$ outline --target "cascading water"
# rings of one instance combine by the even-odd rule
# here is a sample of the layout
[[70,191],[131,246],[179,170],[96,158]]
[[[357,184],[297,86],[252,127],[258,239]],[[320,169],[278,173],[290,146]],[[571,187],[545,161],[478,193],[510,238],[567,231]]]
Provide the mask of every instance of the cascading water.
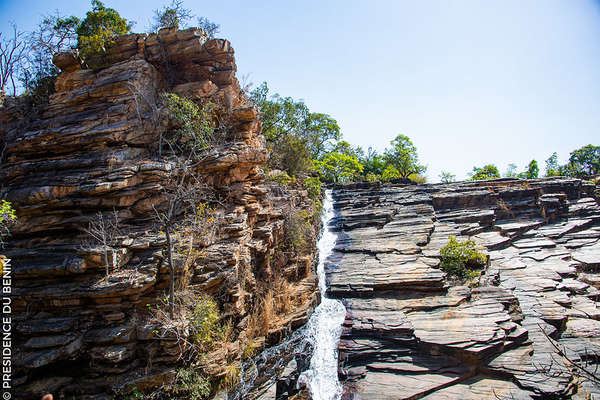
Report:
[[313,349],[309,367],[299,378],[299,382],[303,382],[309,389],[313,400],[337,400],[341,397],[342,389],[338,379],[337,348],[346,311],[341,301],[326,298],[326,286],[325,265],[332,252],[337,237],[329,228],[329,223],[334,215],[331,191],[327,191],[323,203],[323,213],[321,217],[322,227],[322,233],[317,245],[319,253],[319,261],[317,267],[317,272],[321,297],[321,302],[311,316],[307,324],[290,335],[284,342],[263,351],[253,359],[243,364],[241,370],[241,381],[236,390],[228,394],[228,400],[256,399],[254,393],[261,393],[259,388],[266,388],[274,384],[278,376],[285,366],[296,355],[306,354],[308,349]]
[[326,285],[325,265],[332,252],[337,236],[329,229],[329,223],[334,215],[333,203],[330,190],[327,190],[323,204],[322,225],[322,234],[318,242],[319,260],[317,268],[321,298],[321,302],[312,315],[307,325],[306,338],[313,344],[313,353],[309,369],[303,373],[302,379],[308,384],[313,400],[336,400],[341,397],[342,389],[338,377],[338,357],[337,348],[346,312],[344,305],[338,300],[328,298],[326,294],[327,284]]

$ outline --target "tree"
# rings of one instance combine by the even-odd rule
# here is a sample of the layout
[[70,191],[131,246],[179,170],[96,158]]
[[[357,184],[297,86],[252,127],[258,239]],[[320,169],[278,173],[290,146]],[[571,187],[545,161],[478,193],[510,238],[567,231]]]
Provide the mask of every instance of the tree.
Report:
[[106,8],[102,2],[98,0],[91,0],[92,11],[88,11],[85,19],[81,21],[76,30],[78,37],[77,45],[81,56],[85,59],[95,55],[100,55],[106,52],[107,47],[112,43],[112,40],[115,36],[128,33],[131,28],[126,19],[122,18],[118,12],[111,8]]
[[417,175],[425,172],[426,168],[418,163],[418,157],[416,148],[407,136],[401,134],[391,141],[392,148],[385,151],[384,158],[387,164],[390,165],[396,169],[400,175],[400,178],[407,178],[413,174]]
[[12,27],[13,33],[12,38],[3,38],[0,31],[0,96],[6,92],[7,87],[11,87],[13,96],[16,95],[16,91],[15,78],[17,78],[17,73],[25,55],[25,50],[26,50],[24,33],[18,31],[16,26],[13,22]]
[[[296,101],[289,97],[284,98],[276,94],[269,97],[268,85],[264,82],[250,93],[250,100],[261,110],[262,131],[267,141],[267,145],[271,155],[269,162],[270,168],[285,170],[291,175],[303,172],[309,172],[312,167],[312,161],[323,157],[341,137],[340,130],[336,120],[327,114],[311,112],[302,101]],[[288,164],[285,160],[290,161],[295,158],[297,160]]]
[[110,266],[115,270],[117,263],[117,257],[115,244],[117,239],[117,236],[121,234],[119,226],[119,221],[118,214],[114,211],[112,215],[105,215],[101,212],[99,212],[89,221],[88,228],[83,231],[88,234],[93,245],[99,245],[103,253],[105,268],[105,277],[108,282],[110,271]]
[[584,179],[600,173],[600,146],[594,146],[589,144],[570,153],[570,156],[568,166],[569,175]]
[[506,171],[504,176],[508,178],[514,178],[518,177],[517,168],[518,168],[516,164],[512,163],[511,162],[508,166],[507,171]]
[[54,65],[52,61],[55,54],[75,48],[77,37],[76,29],[81,21],[76,17],[63,17],[57,12],[53,15],[46,15],[30,35],[28,41],[28,47],[25,65],[21,69],[19,79],[32,104],[42,104],[48,101],[50,95],[54,93],[54,84],[59,71]]
[[214,39],[216,34],[220,31],[220,25],[213,22],[204,17],[200,17],[199,19],[198,17],[198,27],[204,31],[207,35],[209,39]]
[[151,30],[155,32],[163,28],[177,28],[184,27],[187,21],[191,20],[194,16],[190,10],[183,7],[183,0],[173,0],[169,6],[165,6],[161,9],[154,9],[154,23],[152,26]]
[[442,171],[439,176],[442,183],[451,183],[456,181],[456,177],[455,175],[451,173],[446,171]]
[[376,151],[369,147],[366,155],[363,155],[360,159],[361,164],[363,165],[363,175],[368,178],[369,181],[374,180],[380,180],[383,173],[386,167],[386,164],[383,156]]
[[360,175],[363,167],[355,156],[332,152],[323,157],[323,159],[315,162],[317,169],[325,181],[337,183],[341,183],[351,181]]
[[556,152],[554,152],[549,158],[545,160],[545,166],[546,172],[545,176],[548,177],[556,176],[560,175],[560,167],[558,163],[558,157]]
[[539,176],[539,169],[538,164],[536,160],[532,160],[528,165],[526,173],[525,172],[525,177],[528,179],[537,179]]
[[487,180],[500,178],[500,174],[497,167],[492,164],[488,164],[481,168],[474,167],[472,172],[469,175],[472,177],[469,179],[473,181],[478,180]]

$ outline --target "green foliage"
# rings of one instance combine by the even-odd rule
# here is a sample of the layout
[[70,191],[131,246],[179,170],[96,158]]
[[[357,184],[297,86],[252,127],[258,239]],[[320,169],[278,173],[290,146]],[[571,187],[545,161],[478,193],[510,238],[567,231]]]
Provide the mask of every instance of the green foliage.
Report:
[[0,224],[5,224],[16,221],[17,217],[16,218],[16,213],[11,203],[5,200],[1,200],[0,203]]
[[539,169],[538,164],[536,160],[532,160],[528,165],[527,171],[526,171],[525,175],[527,179],[537,179],[539,176]]
[[285,170],[291,176],[312,170],[312,161],[320,158],[326,154],[331,144],[341,138],[340,130],[336,120],[326,114],[311,112],[302,100],[296,101],[289,97],[282,97],[278,95],[269,96],[268,85],[264,82],[250,93],[250,98],[261,112],[262,131],[265,136],[271,156],[269,163],[270,168]]
[[168,397],[166,398],[183,398],[193,400],[199,400],[206,399],[211,394],[212,388],[211,384],[208,378],[200,372],[191,367],[187,368],[181,368],[177,370],[175,380],[171,383],[163,386],[163,390]]
[[287,172],[283,171],[275,173],[271,173],[267,176],[267,180],[273,182],[274,182],[282,186],[288,186],[295,182],[295,178],[290,177]]
[[214,342],[223,338],[226,334],[226,327],[220,323],[220,314],[218,306],[214,299],[207,295],[201,295],[196,300],[190,318],[190,330],[193,334],[192,340],[197,344],[204,348],[209,348]]
[[446,171],[442,171],[439,176],[442,183],[451,183],[456,181],[456,177],[455,175],[451,173]]
[[556,152],[555,152],[546,160],[545,161],[545,166],[546,172],[545,176],[548,177],[556,176],[560,175],[560,170],[559,172],[560,167],[558,163],[558,156]]
[[3,238],[10,234],[10,227],[16,222],[17,218],[16,213],[11,203],[5,200],[1,200],[0,203],[0,246],[3,242]]
[[480,180],[487,180],[500,178],[500,174],[497,167],[492,164],[488,164],[481,168],[474,167],[472,172],[470,173],[471,179],[469,179],[473,181]]
[[285,242],[285,246],[288,250],[297,255],[309,250],[309,238],[312,231],[312,215],[305,210],[296,210],[287,215],[286,221]]
[[387,164],[395,168],[398,173],[400,178],[407,178],[413,174],[420,174],[426,171],[426,167],[418,163],[417,149],[412,142],[407,136],[400,134],[391,141],[392,148],[385,151],[384,158]]
[[379,154],[371,148],[369,148],[366,155],[361,158],[360,160],[363,167],[363,173],[367,181],[375,181],[380,180],[381,176],[386,168],[386,163],[383,156]]
[[179,0],[172,0],[169,6],[165,6],[161,9],[154,10],[154,23],[152,27],[152,31],[157,31],[163,28],[179,28],[185,26],[187,21],[189,21],[193,16],[190,10],[183,8],[183,1]]
[[98,0],[91,0],[92,10],[87,12],[86,18],[82,20],[76,30],[78,37],[78,41],[77,46],[82,57],[86,60],[94,56],[99,56],[103,55],[115,36],[128,33],[131,28],[126,19],[122,18],[117,11],[111,8],[106,8],[102,2]]
[[587,179],[594,175],[600,174],[600,146],[594,146],[589,144],[570,153],[569,162],[567,168],[570,176]]
[[401,174],[400,173],[394,166],[390,165],[388,165],[385,169],[381,175],[381,180],[385,182],[387,182],[392,181],[392,180],[401,178]]
[[313,177],[308,177],[303,180],[302,184],[304,189],[307,190],[309,196],[313,201],[320,200],[322,192],[322,185],[319,178]]
[[315,161],[315,166],[322,177],[325,181],[338,183],[343,182],[348,182],[354,180],[362,171],[362,166],[356,157],[345,154],[337,153],[329,153],[320,160]]
[[215,115],[216,104],[209,102],[205,103],[201,107],[189,99],[181,97],[173,93],[164,93],[162,97],[166,104],[168,115],[175,125],[175,128],[168,142],[171,146],[186,151],[194,153],[198,153],[207,148],[212,144],[214,133],[216,128]]
[[475,268],[480,268],[484,266],[488,258],[483,251],[483,248],[470,239],[460,243],[455,237],[450,235],[448,244],[442,248],[440,252],[441,258],[440,268],[447,273],[460,279],[471,278],[477,276],[477,272],[472,270]]

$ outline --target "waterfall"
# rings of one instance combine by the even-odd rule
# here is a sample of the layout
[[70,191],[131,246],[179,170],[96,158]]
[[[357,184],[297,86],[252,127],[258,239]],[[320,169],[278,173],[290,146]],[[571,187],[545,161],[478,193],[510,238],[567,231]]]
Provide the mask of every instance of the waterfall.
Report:
[[312,344],[314,349],[309,368],[301,378],[308,384],[313,400],[338,400],[342,393],[342,388],[338,378],[338,355],[337,348],[346,312],[344,305],[338,300],[327,298],[326,293],[327,285],[326,281],[325,268],[327,260],[331,254],[337,237],[330,229],[329,224],[334,215],[331,191],[327,189],[323,204],[322,225],[322,233],[318,243],[319,259],[317,269],[321,302],[309,319],[306,332],[307,338]]

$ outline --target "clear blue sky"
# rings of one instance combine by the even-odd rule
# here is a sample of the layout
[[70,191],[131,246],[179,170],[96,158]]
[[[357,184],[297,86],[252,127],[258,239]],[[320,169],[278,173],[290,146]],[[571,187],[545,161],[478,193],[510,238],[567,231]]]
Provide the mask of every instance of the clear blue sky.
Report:
[[[503,173],[509,163],[517,163],[520,171],[533,157],[543,166],[545,158],[557,150],[561,163],[567,160],[570,151],[587,144],[600,144],[600,1],[586,0],[376,1],[329,0],[200,2],[188,0],[184,6],[222,25],[220,36],[230,39],[236,51],[239,77],[247,74],[256,85],[265,80],[274,92],[304,100],[313,111],[329,113],[338,120],[347,141],[382,151],[399,132],[408,135],[416,145],[430,181],[437,181],[440,170],[447,170],[464,179],[475,164],[495,163]],[[86,1],[0,0],[0,30],[5,32],[11,19],[23,30],[32,29],[43,14],[58,9],[63,13],[83,16],[90,7]],[[153,10],[167,3],[155,0],[108,1],[104,4],[115,8],[126,18],[137,21],[135,31],[146,31]]]

